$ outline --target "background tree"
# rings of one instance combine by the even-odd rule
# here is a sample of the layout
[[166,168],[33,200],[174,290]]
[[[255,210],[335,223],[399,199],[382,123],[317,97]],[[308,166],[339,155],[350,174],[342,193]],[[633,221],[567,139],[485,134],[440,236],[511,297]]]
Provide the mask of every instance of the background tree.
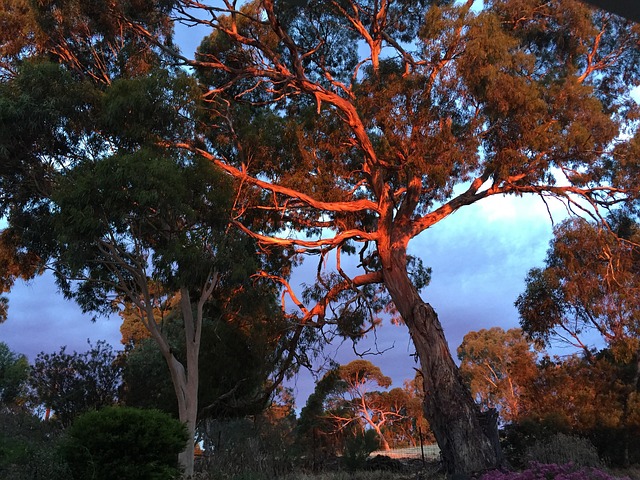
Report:
[[0,342],[0,411],[13,411],[22,407],[26,400],[26,389],[30,368],[26,356],[15,353],[4,342]]
[[[424,378],[426,411],[449,471],[464,473],[487,469],[500,461],[489,433],[481,427],[475,407],[449,352],[437,314],[418,294],[428,277],[424,268],[413,269],[407,252],[410,240],[461,208],[491,196],[528,193],[557,197],[576,209],[586,204],[595,212],[637,194],[637,135],[631,120],[638,107],[629,94],[638,83],[638,27],[575,1],[530,2],[506,1],[487,2],[480,12],[471,11],[472,2],[375,2],[352,0],[341,2],[295,2],[266,0],[242,5],[227,1],[221,10],[184,1],[177,4],[177,18],[213,28],[193,59],[175,56],[198,71],[206,109],[201,120],[212,128],[176,144],[209,160],[240,181],[235,218],[242,229],[265,245],[325,256],[336,253],[336,274],[319,276],[318,285],[307,299],[319,302],[308,307],[290,291],[306,325],[326,326],[334,323],[346,334],[361,332],[366,318],[375,320],[381,308],[379,285],[383,286],[408,327],[417,350]],[[341,254],[359,251],[361,270],[349,276],[342,267]],[[267,217],[274,229],[251,228],[257,214]]]
[[[348,364],[339,366],[338,372],[343,385],[338,394],[340,399],[331,399],[335,403],[341,401],[346,403],[350,412],[353,417],[347,417],[340,415],[337,411],[331,414],[332,418],[342,429],[355,420],[359,423],[363,433],[366,428],[372,428],[378,436],[381,445],[384,450],[390,450],[389,444],[382,430],[388,419],[403,415],[398,411],[394,411],[392,406],[383,400],[383,393],[371,390],[377,387],[388,388],[391,384],[391,378],[384,375],[379,367],[366,360],[354,360]],[[389,409],[383,408],[386,406],[392,407]]]
[[387,397],[390,406],[389,410],[403,413],[403,416],[390,418],[385,430],[386,434],[393,440],[392,444],[396,446],[416,446],[422,443],[434,443],[435,439],[428,423],[425,417],[423,406],[424,400],[423,395],[422,381],[419,372],[414,379],[405,381],[402,389],[396,387],[390,391]]
[[337,367],[328,371],[315,385],[314,392],[308,397],[305,406],[301,409],[297,424],[296,433],[297,444],[311,459],[311,467],[315,470],[324,464],[327,457],[334,455],[341,451],[343,438],[340,432],[336,432],[336,425],[326,414],[325,410],[328,397],[339,388],[340,380]]
[[[240,288],[242,292],[217,291],[206,305],[206,315],[203,322],[202,343],[199,362],[198,421],[213,418],[226,418],[258,413],[268,406],[273,388],[273,376],[278,375],[281,362],[280,355],[288,325],[279,313],[280,309],[273,294],[248,279],[242,284],[234,284],[234,289]],[[177,406],[170,378],[160,351],[135,312],[123,313],[122,340],[127,346],[124,358],[124,385],[123,399],[127,405],[156,408],[176,414]],[[171,310],[164,312],[164,319],[157,319],[177,357],[183,359],[185,354],[183,345],[180,340],[182,332],[179,309],[173,306]]]
[[325,423],[325,427],[336,432],[363,432],[370,429],[375,431],[382,449],[390,450],[389,438],[403,435],[402,421],[408,420],[407,415],[412,400],[409,391],[398,388],[388,391],[377,391],[380,387],[387,389],[391,384],[391,379],[383,374],[379,367],[366,360],[354,360],[348,364],[339,366],[333,373],[329,372],[317,386],[313,396],[311,397],[301,415],[300,425],[305,426],[312,416],[316,422],[321,419]]
[[[528,273],[525,292],[519,296],[517,302],[523,328],[528,335],[540,343],[564,342],[580,349],[584,359],[557,363],[551,362],[542,369],[542,389],[557,390],[557,398],[563,398],[558,407],[568,418],[567,423],[583,431],[596,429],[596,425],[602,425],[602,430],[595,442],[601,447],[612,442],[611,438],[618,438],[622,442],[615,447],[618,452],[626,452],[621,463],[628,463],[631,454],[629,448],[637,439],[637,411],[640,392],[640,284],[638,280],[640,261],[638,224],[631,211],[617,211],[612,214],[609,222],[610,228],[580,220],[567,221],[557,227],[547,256],[545,268],[534,268]],[[549,398],[536,390],[530,395],[539,412],[542,407],[535,398]],[[604,341],[606,348],[598,351],[592,342],[597,340]],[[580,400],[579,391],[586,397]]]
[[596,333],[622,361],[640,362],[640,282],[637,277],[640,272],[640,253],[638,246],[640,231],[634,217],[624,212],[615,212],[610,219],[610,228],[578,219],[565,221],[555,229],[553,239],[547,255],[545,268],[533,268],[527,275],[525,292],[519,296],[516,305],[519,311],[524,331],[540,343],[565,342],[582,350],[587,357],[591,356],[592,346],[584,337],[590,333]]
[[518,465],[525,465],[526,461],[521,457],[526,448],[536,443],[543,443],[557,433],[569,434],[587,438],[597,448],[600,458],[611,466],[624,466],[638,461],[640,454],[638,447],[638,414],[640,405],[637,394],[629,395],[629,381],[634,371],[627,365],[617,363],[610,351],[604,350],[587,359],[583,356],[572,355],[561,358],[545,356],[538,365],[538,374],[522,390],[520,416],[504,428],[510,455]]
[[121,377],[121,366],[119,365],[117,353],[106,342],[98,342],[95,346],[90,345],[90,349],[82,353],[66,353],[66,347],[62,347],[58,353],[39,353],[34,362],[29,379],[29,383],[33,393],[31,400],[35,407],[42,406],[47,410],[46,415],[47,420],[52,409],[55,419],[66,428],[80,414],[90,410],[94,410],[117,403]]
[[[46,4],[2,4],[2,14],[12,28],[21,25],[29,33],[22,43],[3,43],[3,74],[0,89],[0,124],[17,126],[1,130],[0,155],[3,160],[1,209],[10,224],[5,233],[15,238],[12,253],[27,252],[35,258],[39,269],[52,268],[64,294],[76,300],[87,311],[106,313],[117,307],[114,301],[129,303],[149,331],[169,367],[180,418],[193,434],[197,417],[198,361],[205,306],[217,288],[240,294],[259,263],[253,242],[229,229],[230,185],[208,162],[180,152],[163,149],[167,142],[190,135],[196,116],[191,99],[197,86],[182,71],[164,63],[166,50],[171,44],[171,24],[168,14],[174,2],[114,2],[108,5],[53,1]],[[155,319],[158,312],[179,303],[183,331],[182,348],[173,349]],[[270,345],[276,357],[288,349],[289,334],[280,331],[278,346]],[[193,441],[181,456],[188,474],[193,468]],[[286,376],[286,367],[274,374],[272,389]],[[298,354],[287,352],[287,367],[303,355]],[[263,288],[265,295],[276,293],[272,286]],[[154,43],[146,42],[146,35],[154,36]],[[291,344],[304,336],[299,333]]]
[[495,408],[504,422],[511,422],[519,417],[521,409],[521,397],[525,388],[536,378],[538,371],[536,366],[537,354],[533,348],[532,342],[527,341],[520,329],[512,329],[505,331],[497,326],[487,330],[467,333],[458,349],[458,357],[461,362],[460,371],[467,382],[476,401],[485,409]]

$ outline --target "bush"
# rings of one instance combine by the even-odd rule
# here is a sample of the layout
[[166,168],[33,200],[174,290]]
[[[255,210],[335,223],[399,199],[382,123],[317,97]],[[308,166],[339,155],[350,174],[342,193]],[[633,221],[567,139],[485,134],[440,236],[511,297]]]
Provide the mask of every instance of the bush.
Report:
[[282,478],[292,470],[295,460],[291,443],[293,427],[286,418],[275,422],[263,421],[259,418],[252,420],[246,419],[209,420],[203,423],[207,440],[204,444],[205,448],[202,469],[207,471],[210,478],[218,480],[233,479],[269,480]]
[[543,441],[559,433],[563,433],[568,434],[571,430],[569,425],[564,417],[560,415],[549,415],[539,420],[528,418],[523,419],[518,422],[507,425],[502,432],[503,439],[501,442],[502,449],[505,456],[508,461],[514,468],[523,469],[527,467],[530,459],[527,459],[527,452],[530,447],[535,444]]
[[623,467],[640,464],[640,432],[627,428],[609,428],[600,426],[593,429],[589,432],[589,437],[598,450],[600,457],[606,462],[608,466]]
[[156,410],[144,410],[127,407],[108,407],[101,410],[87,413],[77,418],[69,429],[67,438],[61,450],[72,472],[73,478],[79,480],[167,480],[177,478],[180,473],[177,456],[184,448],[187,438],[186,430],[182,424],[168,415]]
[[581,480],[621,480],[601,470],[590,467],[579,467],[571,463],[562,465],[554,464],[545,464],[533,462],[528,469],[519,473],[515,472],[506,472],[495,471],[489,472],[483,475],[479,480]]
[[367,459],[372,452],[378,449],[379,445],[378,435],[372,430],[368,430],[363,433],[357,431],[353,436],[346,439],[342,460],[343,466],[349,471],[354,471],[365,467]]
[[51,422],[44,422],[38,418],[25,412],[0,412],[0,479],[5,480],[68,480],[69,474],[66,464],[57,453],[60,433]]
[[558,433],[546,439],[538,441],[528,448],[525,455],[527,460],[538,462],[542,464],[565,464],[572,463],[581,467],[597,467],[602,465],[596,449],[592,443],[587,439],[579,436]]

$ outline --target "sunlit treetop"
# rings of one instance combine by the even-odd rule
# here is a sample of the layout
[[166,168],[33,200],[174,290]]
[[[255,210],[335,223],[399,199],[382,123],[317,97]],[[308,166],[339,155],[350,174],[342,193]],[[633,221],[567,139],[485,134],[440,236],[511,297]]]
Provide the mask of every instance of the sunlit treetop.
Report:
[[198,9],[194,2],[180,2],[177,18],[213,27],[212,34],[205,38],[193,59],[180,58],[195,69],[204,89],[201,134],[179,144],[206,157],[242,181],[245,195],[236,205],[239,224],[245,229],[256,215],[271,215],[270,228],[251,232],[265,245],[287,246],[295,250],[326,254],[330,250],[360,253],[363,274],[324,289],[329,292],[381,281],[381,269],[394,249],[406,250],[409,240],[462,207],[493,195],[530,193],[564,200],[575,212],[589,211],[593,216],[638,194],[637,125],[638,105],[630,95],[638,80],[640,27],[616,16],[577,2],[488,1],[479,11],[471,3],[355,1],[261,1]]

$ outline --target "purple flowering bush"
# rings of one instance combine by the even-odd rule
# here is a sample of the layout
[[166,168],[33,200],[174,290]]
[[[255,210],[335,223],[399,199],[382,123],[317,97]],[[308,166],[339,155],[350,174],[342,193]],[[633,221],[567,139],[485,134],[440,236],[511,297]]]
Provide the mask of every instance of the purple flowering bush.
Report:
[[560,465],[556,464],[547,464],[532,462],[527,469],[521,472],[508,472],[492,471],[484,474],[479,480],[629,480],[628,477],[621,478],[613,476],[599,469],[591,467],[579,467],[572,463]]

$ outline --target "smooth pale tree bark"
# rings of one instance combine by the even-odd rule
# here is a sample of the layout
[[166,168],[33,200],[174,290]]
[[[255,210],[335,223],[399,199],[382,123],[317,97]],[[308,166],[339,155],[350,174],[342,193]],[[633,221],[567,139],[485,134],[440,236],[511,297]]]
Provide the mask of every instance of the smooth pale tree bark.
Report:
[[186,425],[188,436],[186,448],[179,456],[179,461],[187,478],[194,474],[195,433],[198,413],[199,358],[203,319],[203,306],[211,296],[217,284],[218,275],[214,274],[209,279],[198,299],[195,309],[191,302],[191,295],[186,287],[180,288],[180,303],[184,327],[184,335],[186,358],[185,364],[181,363],[175,356],[165,336],[160,330],[155,320],[149,289],[146,285],[141,285],[145,301],[141,302],[140,298],[132,295],[128,298],[141,309],[143,322],[150,332],[167,364],[177,399],[179,420]]
[[383,426],[393,419],[399,419],[404,416],[397,411],[393,411],[376,398],[376,392],[369,391],[370,387],[381,387],[388,388],[391,384],[391,378],[384,375],[379,367],[366,360],[355,360],[339,368],[339,374],[346,386],[340,395],[348,405],[348,409],[354,416],[341,416],[333,413],[329,415],[342,428],[357,419],[361,421],[360,426],[364,432],[366,426],[375,430],[383,450],[390,450],[391,448],[382,430]]

